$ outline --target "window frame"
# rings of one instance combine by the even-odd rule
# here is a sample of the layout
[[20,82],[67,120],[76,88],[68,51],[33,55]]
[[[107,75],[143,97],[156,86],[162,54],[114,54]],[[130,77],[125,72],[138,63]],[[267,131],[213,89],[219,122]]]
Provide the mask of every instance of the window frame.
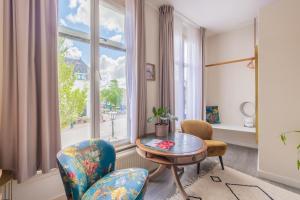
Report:
[[[90,105],[91,113],[91,138],[101,138],[100,127],[100,112],[100,102],[99,98],[100,92],[99,88],[100,82],[100,77],[99,48],[103,47],[124,52],[126,52],[126,48],[124,44],[104,38],[99,36],[100,18],[99,10],[100,0],[90,0],[90,34],[82,31],[73,29],[62,25],[58,23],[58,36],[60,37],[69,39],[89,44],[90,46],[90,69],[91,67],[90,76],[90,97],[91,101]],[[127,133],[128,138],[110,142],[115,146],[118,147],[130,144],[130,135],[131,134]],[[107,4],[107,2],[104,3]],[[128,122],[128,116],[127,119]]]

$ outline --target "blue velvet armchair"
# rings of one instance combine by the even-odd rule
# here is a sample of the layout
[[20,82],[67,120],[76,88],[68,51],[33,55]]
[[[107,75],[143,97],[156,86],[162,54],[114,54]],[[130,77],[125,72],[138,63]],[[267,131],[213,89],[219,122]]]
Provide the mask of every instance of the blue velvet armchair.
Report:
[[114,148],[110,143],[102,140],[88,140],[68,147],[64,149],[57,154],[57,161],[64,186],[67,198],[74,200],[142,200],[146,189],[146,184],[148,177],[148,171],[144,169],[134,168],[114,171],[116,156]]

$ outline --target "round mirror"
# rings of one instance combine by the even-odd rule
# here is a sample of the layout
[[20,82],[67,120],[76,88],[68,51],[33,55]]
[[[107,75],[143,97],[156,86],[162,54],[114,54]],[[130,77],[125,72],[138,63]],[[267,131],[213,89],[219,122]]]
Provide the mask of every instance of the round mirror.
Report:
[[252,118],[250,117],[255,117],[255,107],[254,103],[250,102],[251,101],[247,101],[242,103],[241,102],[240,109],[241,113],[246,117]]

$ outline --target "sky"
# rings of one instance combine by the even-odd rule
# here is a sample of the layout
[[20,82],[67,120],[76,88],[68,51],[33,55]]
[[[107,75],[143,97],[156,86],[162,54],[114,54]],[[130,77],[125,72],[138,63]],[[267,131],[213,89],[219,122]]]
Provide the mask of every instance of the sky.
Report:
[[[59,24],[66,27],[83,32],[90,33],[90,0],[59,0]],[[101,85],[105,85],[112,79],[118,79],[120,83],[124,88],[125,84],[125,52],[120,51],[103,47],[99,47],[100,49],[99,54],[100,63]],[[115,41],[124,44],[124,14],[121,13],[109,8],[101,3],[100,4],[100,16],[99,37]],[[64,45],[68,48],[67,55],[68,57],[78,59],[82,59],[90,67],[90,45],[82,42],[68,39],[66,39]]]

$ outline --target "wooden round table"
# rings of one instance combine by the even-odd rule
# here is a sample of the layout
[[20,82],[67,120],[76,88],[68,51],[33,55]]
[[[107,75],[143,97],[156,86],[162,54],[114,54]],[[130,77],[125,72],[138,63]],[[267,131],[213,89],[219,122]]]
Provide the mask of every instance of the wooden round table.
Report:
[[[205,159],[207,155],[207,146],[205,142],[199,138],[189,134],[181,133],[170,134],[170,135],[166,137],[157,137],[154,135],[148,135],[136,140],[137,150],[138,154],[144,158],[153,162],[159,164],[159,166],[154,172],[150,174],[150,180],[157,176],[161,172],[166,168],[171,169],[176,184],[180,192],[184,199],[189,199],[180,181],[180,177],[184,170],[177,167],[187,165],[198,163]],[[166,140],[175,142],[175,145],[169,149],[161,149],[154,144],[158,142]]]

